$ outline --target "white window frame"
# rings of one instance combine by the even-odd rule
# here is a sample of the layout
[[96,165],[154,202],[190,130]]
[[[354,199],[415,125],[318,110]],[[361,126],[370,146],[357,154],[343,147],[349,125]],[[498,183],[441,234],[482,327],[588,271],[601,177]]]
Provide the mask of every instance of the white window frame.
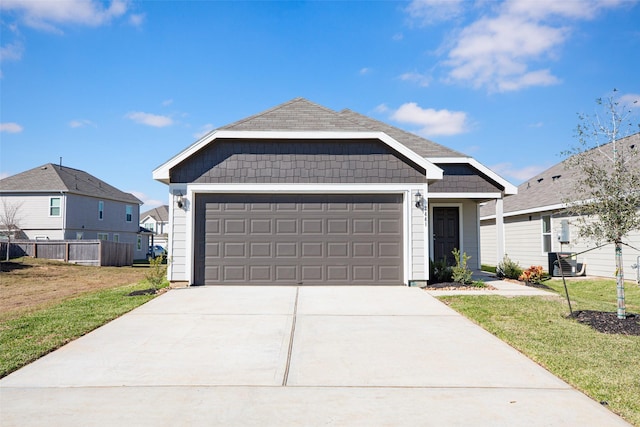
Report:
[[112,240],[115,242],[119,242],[119,234],[114,233],[112,237]]
[[137,251],[141,251],[142,249],[142,236],[138,235],[137,238]]
[[[49,208],[48,206],[49,217],[61,217],[62,213],[62,197],[57,196],[55,197],[50,197],[49,200]],[[52,214],[52,209],[54,209],[55,208],[59,209],[58,210],[58,215]],[[58,200],[58,206],[53,206],[52,204],[54,200]]]
[[109,234],[107,233],[103,233],[99,232],[98,234],[97,232],[97,239],[100,240],[108,241],[109,239]]
[[128,222],[132,222],[133,214],[133,209],[132,205],[126,205],[125,208],[125,221]]
[[99,202],[98,200],[98,219],[102,221],[104,218],[104,201],[100,200]]
[[[541,215],[540,220],[541,218],[541,230],[542,250],[542,254],[546,254],[553,251],[552,228],[552,220],[551,215]],[[549,224],[548,230],[545,230],[545,218],[548,218],[548,226]],[[545,241],[548,237],[548,250],[545,250]]]

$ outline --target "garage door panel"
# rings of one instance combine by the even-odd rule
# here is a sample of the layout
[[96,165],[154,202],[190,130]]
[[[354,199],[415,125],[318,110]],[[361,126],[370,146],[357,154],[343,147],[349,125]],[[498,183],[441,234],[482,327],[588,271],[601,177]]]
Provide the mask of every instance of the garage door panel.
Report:
[[196,251],[194,255],[195,284],[367,284],[403,284],[402,195],[230,195],[196,195]]

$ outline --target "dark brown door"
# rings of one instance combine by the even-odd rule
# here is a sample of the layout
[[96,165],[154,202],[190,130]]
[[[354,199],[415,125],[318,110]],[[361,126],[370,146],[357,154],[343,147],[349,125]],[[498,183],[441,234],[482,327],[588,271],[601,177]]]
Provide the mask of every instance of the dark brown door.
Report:
[[434,251],[434,261],[445,259],[449,265],[454,265],[455,261],[452,252],[455,248],[459,248],[460,243],[459,209],[456,207],[433,207]]

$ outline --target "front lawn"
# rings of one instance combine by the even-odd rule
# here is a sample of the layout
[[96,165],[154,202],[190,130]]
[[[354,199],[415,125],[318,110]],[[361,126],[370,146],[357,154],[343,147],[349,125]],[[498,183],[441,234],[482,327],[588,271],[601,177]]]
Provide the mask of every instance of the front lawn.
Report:
[[[561,279],[544,282],[552,290],[562,297],[526,297],[506,298],[498,296],[447,296],[439,298],[450,306],[522,352],[548,370],[635,425],[640,427],[640,336],[604,334],[567,317],[569,312]],[[616,312],[616,290],[614,280],[580,280],[567,282],[574,310],[595,310]],[[635,283],[627,283],[626,290],[628,313],[640,314],[640,289]]]

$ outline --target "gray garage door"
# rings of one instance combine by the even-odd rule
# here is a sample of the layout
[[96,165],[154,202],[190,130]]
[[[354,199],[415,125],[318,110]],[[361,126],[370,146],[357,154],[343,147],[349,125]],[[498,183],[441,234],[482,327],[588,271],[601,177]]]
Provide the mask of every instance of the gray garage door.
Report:
[[313,285],[326,284],[399,285],[403,282],[402,219],[402,195],[196,195],[194,284],[268,284]]

